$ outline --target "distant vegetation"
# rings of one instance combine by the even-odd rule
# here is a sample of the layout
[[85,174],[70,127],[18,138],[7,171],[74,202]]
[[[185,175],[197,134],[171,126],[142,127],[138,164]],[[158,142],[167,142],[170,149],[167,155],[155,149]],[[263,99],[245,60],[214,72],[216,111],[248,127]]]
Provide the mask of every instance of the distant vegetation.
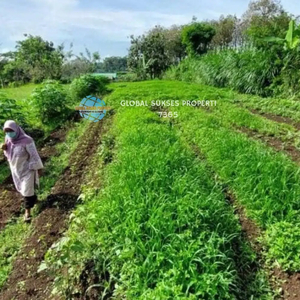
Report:
[[240,18],[234,15],[222,16],[217,20],[198,21],[194,16],[190,24],[175,24],[168,28],[158,25],[139,36],[131,35],[129,51],[127,57],[108,57],[101,61],[99,52],[91,53],[88,49],[78,55],[73,54],[72,46],[67,52],[64,45],[55,46],[52,42],[46,41],[37,36],[27,35],[25,40],[17,42],[16,51],[0,54],[0,86],[16,86],[30,82],[39,83],[46,79],[58,80],[64,83],[69,83],[74,79],[82,75],[96,72],[100,73],[109,72],[118,73],[120,81],[135,81],[158,78],[163,78],[197,82],[222,87],[229,87],[239,92],[255,94],[262,96],[296,96],[300,89],[299,78],[300,61],[298,17],[290,14],[283,8],[279,1],[273,0],[257,0],[250,2],[247,10]]
[[96,71],[105,72],[109,72],[126,71],[127,65],[127,61],[126,57],[109,57],[100,62],[100,54],[97,52],[91,53],[87,48],[84,53],[76,55],[72,52],[73,44],[70,45],[70,49],[66,52],[64,44],[55,47],[53,42],[43,40],[42,37],[29,35],[25,34],[25,39],[21,41],[17,41],[16,50],[9,52],[0,54],[0,87],[10,86],[15,87],[29,82],[40,83],[45,80],[59,80],[63,83],[70,83],[73,79],[85,74],[92,73]]
[[[109,82],[108,78],[102,76],[82,75],[72,81],[71,85],[62,85],[59,81],[51,80],[46,80],[37,85],[28,85],[12,90],[14,92],[20,89],[24,89],[19,98],[12,93],[8,93],[9,89],[3,89],[0,95],[0,121],[3,125],[7,119],[14,119],[29,132],[37,129],[46,134],[65,122],[74,112],[74,106],[79,104],[82,98],[88,95],[94,95],[101,97],[109,92],[107,86]],[[0,131],[0,137],[3,138],[3,133]]]
[[138,79],[155,78],[162,78],[167,70],[165,78],[203,83],[220,87],[229,87],[240,92],[255,94],[262,96],[295,96],[300,90],[299,80],[300,58],[298,18],[286,12],[278,0],[258,0],[250,2],[246,12],[239,18],[234,15],[222,16],[217,20],[209,20],[200,22],[194,17],[190,24],[184,25],[175,25],[170,28],[164,28],[158,25],[140,37],[131,36],[131,45],[128,57],[128,65],[130,70],[134,71]]

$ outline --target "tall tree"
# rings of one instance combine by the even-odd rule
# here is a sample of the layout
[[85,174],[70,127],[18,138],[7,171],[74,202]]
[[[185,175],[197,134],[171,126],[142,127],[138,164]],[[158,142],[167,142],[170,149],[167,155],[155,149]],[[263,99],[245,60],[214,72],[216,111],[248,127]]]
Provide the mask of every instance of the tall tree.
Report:
[[149,31],[147,35],[143,39],[142,47],[141,47],[143,55],[143,63],[144,63],[148,73],[151,78],[155,78],[160,77],[162,73],[166,70],[169,65],[169,59],[167,55],[166,48],[166,42],[165,37],[163,32],[159,29],[160,30]]
[[216,33],[212,40],[211,44],[213,48],[217,48],[222,49],[234,46],[236,45],[235,40],[235,31],[238,24],[238,19],[236,16],[230,15],[226,16],[222,15],[221,16],[218,21],[212,20],[211,24],[215,29]]
[[169,28],[167,28],[163,30],[164,38],[165,36],[166,48],[166,52],[169,59],[172,64],[174,64],[178,63],[186,56],[186,52],[185,47],[182,42],[182,32],[183,26],[175,25],[173,25]]
[[156,27],[145,34],[145,35],[137,37],[131,36],[131,46],[129,50],[128,59],[128,67],[133,71],[137,73],[141,78],[145,78],[147,74],[152,78],[160,77],[170,64],[169,58],[167,54],[166,47],[166,40],[163,31],[162,27],[156,25]]
[[131,45],[129,49],[128,56],[127,64],[130,71],[135,72],[140,79],[146,79],[147,73],[144,56],[143,57],[142,45],[144,41],[145,36],[140,36],[136,37],[133,35],[130,36],[131,40]]
[[126,71],[127,69],[127,57],[123,57],[113,56],[111,57],[107,57],[102,61],[104,62],[99,63],[98,66],[97,70],[101,72],[111,72]]
[[26,39],[22,41],[18,41],[16,48],[16,64],[21,67],[27,72],[28,72],[33,81],[39,82],[45,79],[59,79],[61,74],[61,69],[63,61],[63,57],[61,52],[55,48],[53,42],[44,41],[41,37],[29,35],[25,34]]
[[31,79],[30,74],[26,71],[23,63],[17,61],[16,58],[16,52],[10,51],[11,52],[4,53],[0,55],[0,75],[1,85],[3,86],[8,84],[12,82],[21,82],[25,83],[30,81]]
[[211,42],[213,38],[216,33],[215,29],[210,25],[206,23],[203,23],[194,21],[190,24],[185,26],[184,27],[182,31],[182,41],[185,46],[187,51],[189,55],[193,56],[194,55],[199,55],[203,54],[207,52],[209,43]]
[[243,16],[244,33],[248,41],[258,47],[265,47],[266,45],[264,38],[272,36],[276,36],[281,38],[285,37],[288,26],[292,16],[287,13],[283,8],[280,1],[274,0],[258,0],[250,2],[248,9]]

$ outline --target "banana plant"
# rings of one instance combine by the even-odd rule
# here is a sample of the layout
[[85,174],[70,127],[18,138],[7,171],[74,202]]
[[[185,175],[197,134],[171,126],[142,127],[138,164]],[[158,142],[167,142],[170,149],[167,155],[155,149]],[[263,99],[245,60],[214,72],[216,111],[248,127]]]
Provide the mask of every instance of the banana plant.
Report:
[[284,45],[284,49],[287,50],[292,50],[297,48],[300,42],[300,25],[297,26],[295,20],[291,20],[289,24],[289,28],[287,33],[285,39],[284,39],[277,37],[269,37],[263,40],[266,40],[264,41],[275,42],[280,43]]
[[300,41],[300,25],[296,26],[296,24],[294,20],[291,20],[289,25],[289,29],[286,36],[285,41],[285,49],[294,49],[299,45]]

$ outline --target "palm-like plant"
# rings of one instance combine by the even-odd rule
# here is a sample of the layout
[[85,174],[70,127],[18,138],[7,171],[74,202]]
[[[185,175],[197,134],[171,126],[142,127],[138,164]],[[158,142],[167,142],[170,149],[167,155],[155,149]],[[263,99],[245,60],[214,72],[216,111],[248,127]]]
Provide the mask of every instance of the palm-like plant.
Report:
[[300,25],[296,25],[296,24],[295,20],[291,20],[289,24],[289,28],[287,32],[286,36],[284,39],[277,37],[269,37],[264,40],[271,42],[275,42],[283,44],[285,50],[292,50],[297,48],[300,42]]

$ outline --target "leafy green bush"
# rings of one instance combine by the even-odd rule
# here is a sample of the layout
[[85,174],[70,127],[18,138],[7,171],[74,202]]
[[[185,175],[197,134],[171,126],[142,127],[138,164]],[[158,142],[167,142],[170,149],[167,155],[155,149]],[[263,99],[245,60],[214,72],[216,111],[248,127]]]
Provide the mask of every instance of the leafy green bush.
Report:
[[0,122],[2,126],[4,124],[6,120],[15,120],[19,124],[22,126],[26,125],[25,118],[21,111],[21,108],[19,107],[14,99],[10,99],[5,97],[4,95],[0,95]]
[[280,266],[285,270],[295,271],[296,272],[300,270],[300,255],[299,257],[300,249],[300,225],[297,226],[293,223],[286,222],[282,222],[276,223],[270,226],[266,232],[265,240],[267,244],[268,251],[265,252],[268,259],[269,260]]
[[70,87],[70,96],[73,102],[74,101],[78,101],[87,96],[92,95],[99,97],[100,97],[107,93],[108,92],[107,85],[110,81],[110,79],[106,77],[102,76],[84,75],[79,78],[74,79],[71,84]]
[[[4,95],[0,95],[0,125],[3,126],[6,120],[13,120],[17,122],[29,135],[36,139],[37,145],[44,136],[44,131],[41,129],[31,125],[33,125],[34,124],[28,122],[29,119],[24,118],[26,114],[27,116],[27,112],[24,113],[25,108],[17,104],[17,102],[13,99],[8,98]],[[0,138],[4,137],[3,136],[3,134],[1,130],[0,132]]]
[[70,111],[67,106],[68,102],[67,100],[67,96],[63,88],[60,84],[56,83],[44,83],[39,87],[34,90],[30,98],[30,102],[40,116],[42,123],[49,125],[55,123],[63,121],[69,116]]

